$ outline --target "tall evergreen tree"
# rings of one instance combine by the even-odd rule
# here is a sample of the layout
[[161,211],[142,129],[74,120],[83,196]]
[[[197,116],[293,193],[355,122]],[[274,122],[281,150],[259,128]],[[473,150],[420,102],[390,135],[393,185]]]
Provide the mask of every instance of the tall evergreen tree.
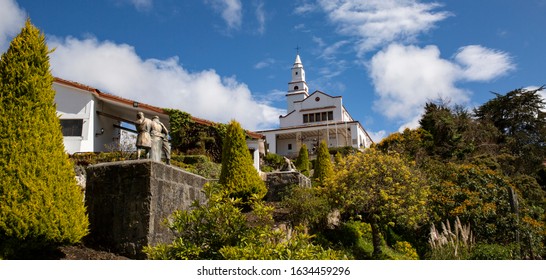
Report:
[[302,144],[297,158],[295,162],[295,166],[298,170],[299,171],[306,176],[309,176],[309,165],[310,165],[307,147],[305,144]]
[[254,195],[259,199],[263,198],[267,191],[265,184],[261,179],[257,171],[253,165],[252,158],[245,141],[245,134],[239,123],[235,121],[231,121],[227,128],[227,131],[222,150],[222,165],[219,183],[227,189],[231,197],[242,199],[243,203],[247,204]]
[[521,88],[511,91],[504,95],[498,94],[495,97],[479,107],[474,111],[475,115],[480,121],[493,124],[502,135],[499,140],[499,144],[507,149],[517,160],[513,164],[516,168],[514,173],[520,173],[533,175],[543,167],[543,162],[546,157],[546,113],[544,110],[546,103],[540,94],[544,87],[537,88],[539,89],[530,90]]
[[88,221],[86,216],[82,193],[76,183],[73,167],[64,151],[63,138],[54,100],[55,92],[52,87],[53,80],[49,65],[49,51],[45,42],[45,36],[28,20],[17,37],[13,39],[7,52],[3,54],[0,61],[0,147],[0,257],[8,258],[33,257],[20,255],[31,250],[46,248],[57,244],[78,242],[87,233]]
[[316,160],[314,169],[313,178],[318,184],[324,184],[325,180],[333,175],[334,173],[333,163],[331,162],[330,155],[327,145],[325,141],[321,141],[319,147]]

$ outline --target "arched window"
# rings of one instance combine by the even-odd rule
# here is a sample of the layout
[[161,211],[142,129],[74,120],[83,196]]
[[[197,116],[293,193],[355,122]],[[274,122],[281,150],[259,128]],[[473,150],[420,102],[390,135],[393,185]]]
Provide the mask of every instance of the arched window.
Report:
[[298,90],[300,88],[298,86],[294,86],[294,90]]

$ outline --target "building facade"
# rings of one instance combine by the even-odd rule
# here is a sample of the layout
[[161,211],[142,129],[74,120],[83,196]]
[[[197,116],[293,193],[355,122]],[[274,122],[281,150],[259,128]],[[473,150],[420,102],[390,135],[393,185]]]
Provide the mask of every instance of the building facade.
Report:
[[333,96],[320,91],[316,91],[310,94],[306,81],[304,68],[298,53],[291,71],[291,80],[288,84],[288,90],[286,95],[287,107],[287,114],[279,117],[279,129],[258,131],[258,133],[265,135],[268,151],[291,158],[296,157],[302,145],[306,145],[310,154],[314,154],[320,142],[325,141],[329,147],[344,147],[349,146],[362,150],[369,147],[373,142],[368,134],[359,121],[354,120],[343,105],[342,96]]
[[[135,151],[136,138],[137,134],[134,127],[137,113],[142,111],[145,116],[150,119],[154,116],[158,116],[161,122],[170,130],[170,119],[168,113],[161,108],[133,100],[126,99],[118,96],[102,92],[89,86],[55,77],[53,87],[56,93],[55,102],[62,129],[65,151],[70,154],[86,152]],[[247,130],[247,144],[253,159],[255,168],[260,171],[260,156],[265,153],[265,141],[263,135]],[[192,117],[193,122],[205,125],[214,125],[214,122],[198,118]]]

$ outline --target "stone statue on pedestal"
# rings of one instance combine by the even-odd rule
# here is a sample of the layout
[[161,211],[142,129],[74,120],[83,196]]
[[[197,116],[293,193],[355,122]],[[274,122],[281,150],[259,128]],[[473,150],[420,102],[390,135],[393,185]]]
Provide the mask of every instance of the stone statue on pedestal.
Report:
[[161,161],[162,155],[164,155],[166,159],[166,163],[170,165],[170,145],[168,141],[168,131],[164,124],[160,122],[158,116],[154,116],[152,121],[151,130],[150,135],[151,133],[152,140],[151,155],[151,159],[155,161]]
[[144,150],[146,159],[150,157],[149,153],[152,146],[152,140],[150,132],[152,124],[152,120],[145,118],[143,112],[137,112],[137,119],[135,122],[136,129],[138,134],[137,135],[136,145],[137,151],[137,158],[140,159],[141,151]]

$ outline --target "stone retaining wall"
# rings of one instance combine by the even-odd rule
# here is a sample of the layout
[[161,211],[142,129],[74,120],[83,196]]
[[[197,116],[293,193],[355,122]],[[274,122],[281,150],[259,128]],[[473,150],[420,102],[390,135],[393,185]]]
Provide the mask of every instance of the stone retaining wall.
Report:
[[282,171],[278,172],[265,173],[265,179],[268,191],[265,198],[266,201],[274,202],[281,201],[284,194],[289,190],[291,186],[298,185],[301,187],[311,187],[311,180],[307,177],[300,173],[296,171]]
[[178,168],[149,160],[133,160],[121,162],[106,163],[89,166],[87,170],[86,195],[86,203],[90,224],[90,231],[87,242],[110,249],[114,252],[133,258],[142,259],[146,257],[142,250],[145,246],[172,242],[174,236],[165,225],[165,220],[176,210],[188,209],[194,200],[205,202],[206,198],[201,189],[210,180],[185,171]]

